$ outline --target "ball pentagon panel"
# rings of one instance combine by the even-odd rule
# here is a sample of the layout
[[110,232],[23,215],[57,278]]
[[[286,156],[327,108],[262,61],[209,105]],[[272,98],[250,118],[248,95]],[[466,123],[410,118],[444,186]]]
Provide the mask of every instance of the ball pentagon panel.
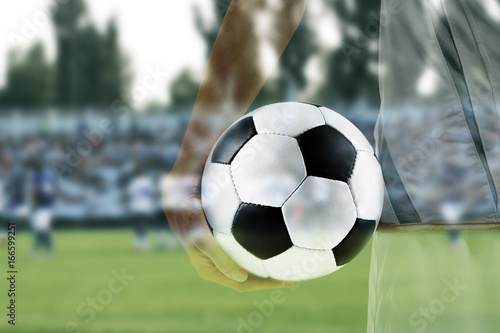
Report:
[[243,203],[240,206],[235,216],[231,231],[238,243],[249,252],[261,259],[268,259],[285,251],[293,245],[291,240],[280,208]]
[[340,132],[344,134],[348,140],[352,143],[356,150],[364,150],[373,153],[373,149],[371,145],[362,132],[353,124],[347,119],[338,113],[325,107],[320,107],[319,109],[322,113],[324,117],[327,124],[335,128]]
[[357,219],[353,227],[347,236],[332,250],[335,258],[338,265],[344,265],[351,261],[354,257],[360,253],[373,234],[375,230],[376,226],[376,220],[369,220]]
[[354,147],[341,132],[330,126],[324,125],[308,130],[297,138],[305,163],[308,175],[342,181],[346,182],[350,178],[354,165],[356,157],[356,151]]
[[257,134],[252,117],[244,117],[230,126],[222,135],[215,145],[211,154],[211,162],[214,163],[228,164],[232,161],[234,157],[244,144]]

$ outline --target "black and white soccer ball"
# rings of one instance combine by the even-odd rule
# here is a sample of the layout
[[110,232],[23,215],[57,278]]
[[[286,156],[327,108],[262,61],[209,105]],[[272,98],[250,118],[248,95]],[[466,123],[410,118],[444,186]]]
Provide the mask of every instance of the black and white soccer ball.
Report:
[[359,253],[370,238],[377,226],[382,210],[384,186],[380,167],[370,144],[361,132],[349,121],[337,113],[324,107],[295,102],[276,104],[265,106],[241,118],[229,127],[219,139],[209,155],[202,177],[201,192],[203,210],[216,240],[232,259],[248,271],[258,276],[287,281],[295,281],[316,278],[332,273],[347,263]]

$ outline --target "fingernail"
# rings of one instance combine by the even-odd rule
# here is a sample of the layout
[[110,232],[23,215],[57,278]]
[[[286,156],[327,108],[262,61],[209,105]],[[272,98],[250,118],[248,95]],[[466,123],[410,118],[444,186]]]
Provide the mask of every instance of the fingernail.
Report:
[[241,270],[238,269],[231,274],[230,278],[238,282],[243,282],[247,280],[248,276],[248,275],[245,271]]

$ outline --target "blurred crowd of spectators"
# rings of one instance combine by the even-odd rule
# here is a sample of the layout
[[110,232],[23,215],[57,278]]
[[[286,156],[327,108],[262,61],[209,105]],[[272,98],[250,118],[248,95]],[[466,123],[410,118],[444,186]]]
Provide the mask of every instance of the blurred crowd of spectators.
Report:
[[49,207],[54,218],[69,221],[77,221],[97,219],[116,219],[120,221],[139,212],[152,215],[161,213],[161,179],[170,169],[175,161],[186,123],[186,119],[169,116],[142,122],[135,118],[126,129],[120,128],[120,122],[108,120],[104,124],[94,121],[87,121],[82,118],[72,120],[72,129],[64,128],[64,131],[47,128],[41,118],[38,130],[19,133],[4,133],[0,135],[0,212],[4,219],[32,217],[39,206]]
[[[119,117],[107,118],[105,113],[94,112],[72,116],[49,113],[39,115],[33,114],[29,115],[13,114],[0,117],[0,219],[33,220],[39,207],[45,208],[39,222],[43,225],[48,210],[57,224],[88,226],[137,225],[138,216],[150,215],[165,224],[161,200],[161,190],[162,180],[174,164],[189,118],[189,113],[134,115],[123,119]],[[372,109],[366,112],[351,112],[352,120],[373,143],[373,130],[376,114]]]

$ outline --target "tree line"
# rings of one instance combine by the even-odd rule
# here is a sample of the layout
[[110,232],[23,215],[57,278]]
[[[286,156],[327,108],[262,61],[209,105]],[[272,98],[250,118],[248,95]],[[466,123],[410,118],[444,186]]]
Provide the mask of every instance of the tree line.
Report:
[[88,18],[86,6],[84,0],[72,0],[63,6],[59,6],[51,15],[56,37],[57,55],[54,63],[48,62],[44,45],[40,42],[35,43],[27,52],[23,53],[15,49],[9,52],[5,86],[0,92],[0,107],[4,109],[16,107],[26,110],[52,106],[76,110],[91,106],[95,107],[108,106],[128,88],[130,77],[127,72],[127,61],[120,50],[118,40],[118,28],[115,20],[110,20],[104,32],[100,32],[95,25]]
[[[106,29],[102,32],[90,21],[84,0],[72,0],[52,14],[52,21],[56,35],[57,54],[54,64],[47,60],[43,43],[36,43],[24,54],[14,50],[9,52],[5,86],[0,92],[0,110],[15,107],[26,109],[53,107],[78,110],[87,107],[107,107],[116,99],[127,94],[130,88],[131,75],[128,71],[127,60],[120,49],[118,38],[119,33],[115,19],[108,21]],[[362,97],[374,105],[379,101],[377,74],[373,69],[378,57],[377,47],[378,35],[377,16],[380,9],[380,2],[371,0],[356,0],[348,1],[324,0],[325,5],[338,17],[342,45],[334,50],[323,51],[314,35],[313,23],[306,15],[280,59],[277,77],[267,82],[254,103],[261,105],[289,99],[306,89],[308,83],[304,68],[311,57],[319,54],[322,77],[322,84],[309,94],[308,99],[327,105],[333,105],[338,102],[351,103]],[[186,67],[167,89],[171,102],[170,109],[174,110],[178,107],[188,107],[194,102],[199,84]],[[195,25],[210,51],[230,2],[229,0],[212,0],[217,19],[211,24],[207,24],[199,9],[194,8]]]

